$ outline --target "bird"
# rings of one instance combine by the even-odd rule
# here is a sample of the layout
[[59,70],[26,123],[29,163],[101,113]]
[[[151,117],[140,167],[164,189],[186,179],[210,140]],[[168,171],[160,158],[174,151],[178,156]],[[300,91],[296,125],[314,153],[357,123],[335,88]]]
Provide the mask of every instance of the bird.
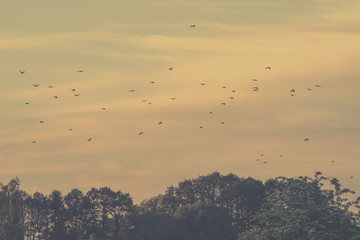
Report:
[[225,124],[225,122],[221,122],[220,124]]
[[256,161],[259,161],[261,159],[256,159]]
[[76,95],[76,97],[80,95],[81,94],[74,94],[75,97]]
[[316,87],[320,88],[322,86],[318,85],[314,85],[314,87]]
[[35,140],[33,141],[32,142],[32,143],[36,143],[36,140]]
[[291,94],[289,95],[291,96],[295,96],[297,95]]
[[220,104],[225,105],[227,104],[224,102]]
[[329,163],[334,163],[336,161],[333,160]]
[[226,88],[226,86],[222,86],[222,88]]
[[266,160],[264,163],[263,161],[263,164],[267,164]]
[[25,102],[25,105],[31,104],[29,102]]
[[76,89],[71,88],[72,91],[76,91]]
[[57,96],[53,96],[53,98],[57,99],[59,97]]
[[25,70],[19,70],[20,74],[24,74],[25,72]]
[[137,90],[132,89],[130,90],[128,91],[130,92],[135,92]]
[[172,69],[173,71],[173,67],[172,67],[167,68],[171,71]]
[[49,88],[53,88],[55,87],[51,85],[49,86],[47,87]]
[[149,83],[153,84],[156,82],[152,81]]
[[91,141],[92,139],[93,138],[89,138],[88,140],[87,138],[87,141]]
[[206,85],[206,83],[199,83],[202,85]]
[[35,87],[37,87],[41,84],[31,84]]
[[256,79],[252,79],[252,81],[259,81]]
[[204,126],[200,126],[201,130],[203,127]]
[[289,91],[291,92],[295,92],[295,90],[293,89],[291,90]]
[[265,69],[271,70],[271,67],[266,67]]
[[236,90],[232,90],[232,92],[236,92]]
[[195,25],[190,25],[190,27],[195,28],[197,26]]
[[164,123],[161,121],[157,123],[160,125],[162,125]]
[[149,100],[145,99],[143,100],[140,101],[142,102],[147,102]]
[[351,180],[353,177],[354,176],[350,176]]
[[309,141],[309,139],[307,138],[305,138],[304,141]]
[[178,98],[174,97],[173,97],[168,99],[175,100]]
[[105,110],[107,109],[104,107],[100,109]]
[[73,131],[73,129],[71,128],[69,129],[67,130],[69,131]]
[[139,134],[139,135],[143,135],[145,133],[141,131]]
[[153,103],[149,102],[148,105],[151,105]]
[[262,156],[264,156],[264,154],[259,155]]
[[281,154],[280,157],[283,157]]
[[308,92],[309,91],[313,90],[311,88],[307,88]]
[[79,70],[76,72],[85,72],[83,70]]
[[209,112],[209,114],[213,114],[213,112]]
[[257,91],[258,93],[258,87],[253,87],[253,91]]
[[234,99],[234,97],[229,97],[230,99]]
[[45,122],[41,121],[38,123],[42,124]]

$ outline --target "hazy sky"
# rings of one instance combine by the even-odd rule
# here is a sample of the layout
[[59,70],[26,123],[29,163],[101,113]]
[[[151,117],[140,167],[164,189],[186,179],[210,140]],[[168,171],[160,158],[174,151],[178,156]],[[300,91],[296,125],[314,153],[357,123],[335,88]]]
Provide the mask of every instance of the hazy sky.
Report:
[[[109,186],[131,194],[136,202],[164,191],[166,187],[182,180],[217,171],[263,179],[280,176],[312,175],[315,170],[323,171],[325,175],[338,177],[344,185],[360,192],[360,71],[360,3],[356,0],[154,0],[64,0],[60,1],[38,0],[0,1],[0,110],[0,181],[6,183],[12,178],[18,176],[22,182],[22,188],[30,192],[39,191],[47,193],[56,188],[66,193],[76,187],[86,191],[91,187]],[[253,87],[258,87],[258,92],[253,92]],[[295,96],[289,94],[293,88]]]

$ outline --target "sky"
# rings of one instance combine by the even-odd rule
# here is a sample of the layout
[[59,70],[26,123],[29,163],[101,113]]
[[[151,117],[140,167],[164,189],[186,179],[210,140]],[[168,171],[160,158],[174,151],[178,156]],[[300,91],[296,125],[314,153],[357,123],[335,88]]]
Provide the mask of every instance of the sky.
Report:
[[49,193],[56,188],[65,194],[75,187],[87,192],[92,187],[107,186],[130,194],[136,202],[164,192],[168,186],[175,185],[180,181],[217,171],[223,174],[233,173],[241,177],[251,177],[263,180],[279,176],[293,177],[304,175],[312,176],[315,170],[340,179],[342,185],[360,192],[360,110],[360,74],[359,69],[360,45],[360,3],[355,0],[180,0],[134,0],[80,0],[74,1],[15,0],[0,2],[0,142],[0,182],[5,184],[14,177],[20,177],[22,188],[30,193],[37,191]]

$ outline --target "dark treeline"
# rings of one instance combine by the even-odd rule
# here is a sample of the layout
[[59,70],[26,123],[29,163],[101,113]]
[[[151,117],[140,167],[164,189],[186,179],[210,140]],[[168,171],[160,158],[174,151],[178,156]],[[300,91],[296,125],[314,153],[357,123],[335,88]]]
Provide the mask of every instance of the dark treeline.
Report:
[[290,178],[280,177],[263,182],[252,178],[241,178],[232,174],[224,176],[216,172],[208,175],[182,181],[176,186],[171,186],[162,194],[143,201],[138,205],[133,204],[130,194],[114,191],[107,187],[93,188],[85,194],[76,188],[64,196],[57,190],[48,195],[37,192],[31,195],[20,189],[20,182],[17,178],[12,180],[6,185],[1,185],[0,196],[0,240],[11,240],[68,240],[101,240],[215,240],[353,240],[360,240],[360,214],[355,212],[359,209],[359,198],[352,200],[354,192],[341,186],[337,179],[325,177],[318,171],[314,177]]

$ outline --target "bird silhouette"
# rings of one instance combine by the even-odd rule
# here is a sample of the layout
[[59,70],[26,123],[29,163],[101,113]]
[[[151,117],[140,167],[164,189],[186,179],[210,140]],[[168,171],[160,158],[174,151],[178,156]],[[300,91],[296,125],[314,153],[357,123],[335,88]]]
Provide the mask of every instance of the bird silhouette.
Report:
[[257,91],[257,93],[259,89],[258,88],[258,87],[253,87],[253,91]]
[[32,142],[32,143],[36,143],[36,140],[35,140],[33,141]]
[[76,72],[85,72],[83,70],[79,70]]
[[309,141],[309,139],[307,138],[305,138],[304,141]]
[[198,127],[202,129],[204,127],[202,126]]
[[55,87],[51,85],[49,86],[47,87],[49,88],[53,88]]
[[157,123],[160,125],[162,125],[164,123],[161,121]]
[[171,67],[167,69],[171,70],[169,71],[173,70],[173,67]]
[[29,102],[25,102],[26,105],[31,104]]
[[237,91],[236,90],[232,90],[233,93]]
[[74,94],[75,97],[76,95],[76,97],[80,95],[81,94]]
[[174,97],[173,97],[168,99],[175,100],[178,98]]
[[333,160],[329,163],[335,163],[335,161]]
[[316,87],[320,88],[322,86],[318,85],[314,85],[314,87]]
[[135,92],[137,90],[132,89],[130,90],[128,91],[130,92]]
[[20,74],[24,74],[25,72],[25,70],[19,70]]
[[259,81],[256,79],[252,79],[252,81]]
[[225,124],[225,122],[221,122],[220,124]]
[[41,84],[31,84],[35,87],[37,87]]
[[71,88],[71,91],[76,91],[76,89]]
[[154,84],[156,82],[152,81],[150,83]]
[[139,135],[143,135],[145,133],[141,131],[139,134]]
[[289,95],[293,97],[293,96],[297,96],[296,95],[292,94]]
[[190,25],[190,27],[195,28],[197,26],[195,25]]
[[211,114],[213,114],[213,112],[208,112]]
[[45,122],[41,121],[38,123],[42,124]]
[[143,100],[140,101],[142,102],[147,102],[149,100],[145,99]]
[[69,131],[73,131],[73,129],[71,128],[69,129],[67,130]]
[[59,97],[57,96],[53,96],[53,98],[57,99]]
[[308,92],[309,91],[313,90],[311,88],[307,88]]
[[100,109],[105,110],[107,109],[104,107]]
[[266,67],[265,69],[271,70],[271,67]]
[[224,102],[220,104],[225,105],[227,104]]
[[226,86],[222,86],[222,88],[226,88]]
[[291,90],[289,91],[291,92],[295,92],[295,90],[293,89]]
[[206,85],[206,83],[199,83],[202,85]]
[[230,99],[234,99],[234,97],[229,97]]
[[87,138],[87,141],[91,141],[92,139],[93,138],[89,138],[88,140]]

